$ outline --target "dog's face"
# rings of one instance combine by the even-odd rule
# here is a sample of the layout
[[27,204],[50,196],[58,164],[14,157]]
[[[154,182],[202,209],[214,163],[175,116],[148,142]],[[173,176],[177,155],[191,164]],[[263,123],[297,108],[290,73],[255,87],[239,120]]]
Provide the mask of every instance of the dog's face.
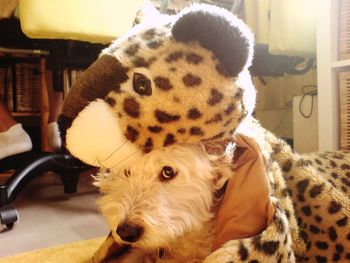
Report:
[[216,189],[217,172],[213,160],[201,146],[176,145],[170,147],[158,149],[144,155],[130,167],[122,168],[119,172],[103,176],[101,175],[97,183],[103,195],[98,202],[101,207],[102,213],[107,220],[117,243],[132,243],[132,247],[147,248],[169,247],[171,241],[191,231],[200,229],[204,222],[210,220],[213,216],[212,210],[214,202],[213,193]]

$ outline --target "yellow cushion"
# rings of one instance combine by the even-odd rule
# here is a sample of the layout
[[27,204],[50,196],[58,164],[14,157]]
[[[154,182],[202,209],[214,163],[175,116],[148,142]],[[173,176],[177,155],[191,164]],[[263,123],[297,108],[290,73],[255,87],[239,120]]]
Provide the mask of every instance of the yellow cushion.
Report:
[[33,38],[64,39],[69,39],[86,41],[94,43],[109,43],[117,37],[122,35],[131,27],[139,6],[142,1],[138,0],[119,1],[111,0],[63,0],[56,1],[34,0],[20,0],[19,5],[19,13],[22,30],[28,37]]
[[76,242],[63,245],[55,247],[42,249],[24,253],[13,256],[2,258],[0,258],[0,263],[29,263],[27,262],[43,263],[90,263],[93,256],[105,239],[105,237],[95,239]]

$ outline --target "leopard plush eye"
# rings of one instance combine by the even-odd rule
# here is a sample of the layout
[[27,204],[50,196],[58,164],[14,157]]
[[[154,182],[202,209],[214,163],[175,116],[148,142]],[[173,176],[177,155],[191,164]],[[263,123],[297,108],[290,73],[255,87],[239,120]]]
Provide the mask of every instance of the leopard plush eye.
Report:
[[161,171],[160,173],[160,177],[159,177],[161,181],[165,181],[173,179],[177,175],[178,171],[173,169],[172,167],[168,166],[164,166]]
[[135,92],[142,96],[150,96],[152,95],[152,91],[151,82],[146,76],[140,73],[134,73],[133,80],[133,88]]

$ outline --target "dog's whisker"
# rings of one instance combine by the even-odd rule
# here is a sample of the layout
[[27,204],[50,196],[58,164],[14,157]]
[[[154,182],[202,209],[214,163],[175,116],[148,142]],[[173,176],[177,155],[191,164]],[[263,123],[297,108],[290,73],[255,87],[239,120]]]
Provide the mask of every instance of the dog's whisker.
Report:
[[108,168],[104,166],[98,158],[96,158],[97,161],[100,167],[105,168],[103,169],[110,170]]
[[[99,164],[101,165],[99,166],[105,170],[101,172],[105,173],[103,174],[109,174],[111,170],[111,168],[106,167],[100,162],[101,161],[97,159]],[[119,174],[118,175],[119,177]]]
[[[104,173],[102,174],[110,173],[112,168],[108,168],[103,165],[100,160],[97,159],[98,163],[99,163],[101,168],[105,170],[103,171],[98,172],[100,173]],[[116,176],[126,181],[127,181],[127,178],[126,178],[118,172],[119,173],[112,173]],[[130,182],[128,182],[132,184],[134,183]],[[96,176],[99,177],[99,175]]]
[[112,169],[118,166],[128,159],[129,158],[141,150],[136,150],[136,151],[130,154],[126,157],[110,168],[111,169]]
[[133,186],[137,185],[132,181],[128,180],[126,177],[119,173],[115,173],[116,176],[128,182],[128,184],[132,185]]
[[118,151],[125,145],[127,141],[123,141],[125,142],[123,143],[119,146],[118,146],[116,150],[115,150],[107,157],[103,160],[102,159],[103,162],[109,159],[110,158]]
[[97,157],[96,157],[92,164],[93,165],[95,165],[98,160],[97,161]]

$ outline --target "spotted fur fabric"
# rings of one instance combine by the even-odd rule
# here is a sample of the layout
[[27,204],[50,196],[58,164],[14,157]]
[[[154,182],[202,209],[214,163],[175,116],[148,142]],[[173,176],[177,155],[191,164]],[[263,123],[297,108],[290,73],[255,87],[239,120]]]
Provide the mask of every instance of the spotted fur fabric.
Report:
[[294,210],[296,214],[301,235],[307,247],[306,252],[301,259],[305,262],[343,262],[350,261],[350,226],[348,221],[350,216],[349,183],[350,169],[350,154],[345,151],[316,153],[300,155],[292,151],[287,144],[270,133],[265,130],[265,135],[267,143],[265,147],[270,150],[271,158],[277,162],[281,168],[288,187],[288,194],[292,197]]
[[[279,252],[278,248],[282,245],[276,238],[270,238],[264,244],[259,236],[246,240],[235,240],[228,243],[208,257],[208,262],[295,262],[345,262],[350,261],[350,224],[349,220],[350,214],[350,186],[349,182],[350,176],[350,153],[346,151],[326,152],[320,152],[305,154],[299,154],[293,151],[288,144],[260,126],[254,119],[245,129],[247,133],[254,137],[259,144],[265,157],[269,160],[270,176],[270,182],[275,195],[280,202],[277,206],[277,216],[279,212],[289,220],[289,230],[291,234],[295,258],[291,258],[292,252],[287,250],[287,255]],[[272,225],[276,224],[282,230],[285,225],[280,222],[288,222],[278,219],[276,223],[276,214]],[[267,257],[271,251],[277,252],[271,257]],[[264,252],[262,257],[254,256],[260,252]],[[278,231],[272,231],[274,237]],[[267,228],[266,232],[271,229]]]

